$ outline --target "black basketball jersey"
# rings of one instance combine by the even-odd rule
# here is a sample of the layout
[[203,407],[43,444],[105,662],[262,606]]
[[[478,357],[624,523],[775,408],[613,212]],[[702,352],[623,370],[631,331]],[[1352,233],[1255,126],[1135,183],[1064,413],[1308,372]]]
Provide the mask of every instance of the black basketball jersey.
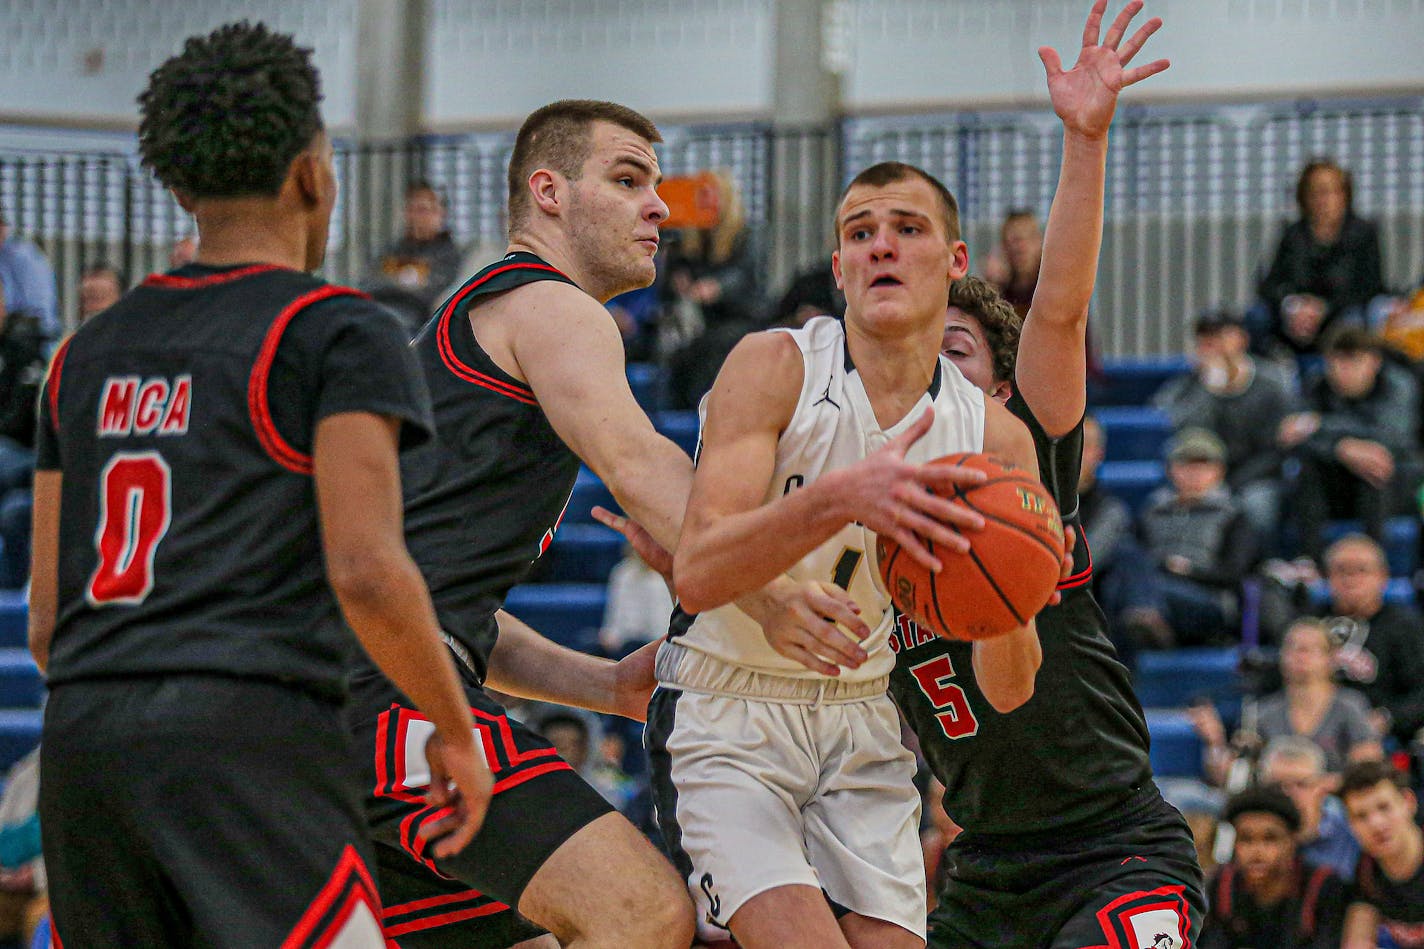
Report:
[[338,700],[344,695],[343,671],[353,645],[325,576],[312,474],[314,431],[322,417],[358,410],[401,419],[414,441],[425,437],[430,426],[428,397],[394,316],[357,293],[293,270],[266,265],[218,269],[196,265],[151,278],[79,329],[57,352],[39,404],[38,468],[62,472],[58,577],[59,607],[48,672],[50,684],[100,678],[177,673],[215,673],[278,679]]
[[1105,618],[1090,592],[1091,557],[1079,524],[1076,489],[1082,450],[1082,424],[1060,439],[1051,439],[1016,392],[1007,407],[1026,424],[1034,439],[1042,480],[1078,535],[1072,575],[1059,584],[1063,601],[1038,613],[1036,624],[1044,655],[1032,699],[1008,715],[995,713],[973,679],[971,643],[945,641],[901,616],[890,643],[897,657],[890,690],[914,729],[933,772],[946,787],[944,802],[947,813],[969,833],[991,835],[1027,834],[1107,821],[1150,777],[1147,726],[1125,670],[1107,636]]
[[476,274],[450,297],[412,343],[431,390],[437,437],[403,459],[407,545],[426,579],[443,629],[466,647],[481,677],[497,632],[493,618],[511,588],[523,580],[550,543],[571,494],[581,461],[556,434],[528,385],[502,371],[478,345],[467,314],[488,297],[540,280],[574,283],[535,254],[513,253]]
[[1400,949],[1417,949],[1424,946],[1424,866],[1419,867],[1410,878],[1400,881],[1392,880],[1369,854],[1362,854],[1357,864],[1355,880],[1351,897],[1352,901],[1367,903],[1374,906],[1380,914],[1382,928],[1388,933]]

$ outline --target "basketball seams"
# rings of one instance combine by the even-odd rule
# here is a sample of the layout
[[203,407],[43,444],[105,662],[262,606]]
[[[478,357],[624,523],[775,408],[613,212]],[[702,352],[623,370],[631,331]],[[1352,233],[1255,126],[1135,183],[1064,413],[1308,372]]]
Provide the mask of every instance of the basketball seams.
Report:
[[1061,559],[1062,553],[1061,549],[1057,549],[1048,541],[1041,537],[1036,533],[1020,524],[983,510],[979,508],[966,499],[964,505],[978,513],[987,521],[991,521],[1003,527],[1010,528],[1037,543],[1041,546],[1057,560]]

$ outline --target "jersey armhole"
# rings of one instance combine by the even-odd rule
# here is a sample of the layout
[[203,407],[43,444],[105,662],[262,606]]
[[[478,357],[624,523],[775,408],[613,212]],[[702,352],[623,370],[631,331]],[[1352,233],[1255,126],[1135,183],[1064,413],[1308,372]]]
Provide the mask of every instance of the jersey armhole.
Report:
[[73,339],[72,335],[60,343],[51,361],[49,373],[46,383],[46,389],[48,409],[53,430],[57,433],[60,427],[59,420],[59,393],[63,363]]

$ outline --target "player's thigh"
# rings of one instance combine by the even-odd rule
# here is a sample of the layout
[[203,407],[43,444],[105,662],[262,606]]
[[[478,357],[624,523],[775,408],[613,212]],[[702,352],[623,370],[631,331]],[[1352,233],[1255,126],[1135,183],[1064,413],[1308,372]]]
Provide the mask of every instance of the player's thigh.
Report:
[[839,919],[840,928],[852,949],[923,949],[926,944],[925,939],[892,922],[863,916],[856,913],[849,913]]
[[692,937],[691,909],[686,891],[671,865],[634,826],[619,814],[610,813],[590,823],[562,844],[534,874],[517,905],[520,913],[566,940],[581,935],[627,932],[632,945],[635,935],[666,932],[669,946],[678,941],[677,933],[686,932],[686,942]]
[[699,921],[725,929],[730,918],[752,897],[776,887],[802,884],[820,892],[820,882],[807,857],[800,801],[812,796],[820,776],[810,753],[800,746],[793,723],[802,708],[675,690],[659,689],[650,704],[645,740],[650,755],[650,774],[659,821],[667,846],[695,901]]
[[892,923],[914,935],[917,945],[925,934],[927,900],[923,856],[918,833],[921,800],[913,784],[915,762],[912,754],[900,744],[899,718],[889,698],[879,697],[873,700],[821,707],[808,713],[811,728],[816,737],[825,776],[815,796],[803,807],[806,841],[811,863],[830,898],[860,916]]
[[799,884],[776,886],[750,897],[730,918],[729,927],[739,946],[745,949],[848,949],[850,945],[822,891],[818,887]]

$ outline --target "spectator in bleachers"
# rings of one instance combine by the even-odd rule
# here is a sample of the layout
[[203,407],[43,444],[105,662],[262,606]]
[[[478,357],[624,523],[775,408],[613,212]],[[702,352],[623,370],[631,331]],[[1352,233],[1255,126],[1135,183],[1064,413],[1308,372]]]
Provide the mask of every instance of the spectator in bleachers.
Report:
[[3,793],[0,797],[0,939],[19,938],[22,945],[28,946],[39,921],[48,911],[46,876],[40,841],[37,807],[39,784],[39,750],[38,746],[10,767],[3,777]]
[[1096,473],[1105,456],[1106,436],[1097,419],[1089,415],[1084,418],[1082,457],[1079,473],[1078,493],[1080,521],[1093,563],[1093,592],[1109,621],[1109,629],[1122,662],[1132,667],[1136,643],[1118,635],[1120,615],[1127,606],[1139,601],[1136,566],[1142,559],[1135,535],[1132,514],[1125,501],[1099,487]]
[[0,542],[0,588],[15,588],[23,585],[29,573],[30,491],[34,467],[35,403],[46,369],[46,341],[37,319],[32,314],[10,310],[5,295],[0,290]]
[[53,268],[44,254],[35,244],[14,235],[4,211],[0,207],[0,285],[13,311],[31,313],[45,337],[56,339],[61,329],[57,305],[57,286]]
[[718,221],[712,228],[682,228],[664,232],[666,256],[662,272],[663,304],[660,347],[667,357],[669,407],[676,409],[694,409],[711,384],[727,354],[741,337],[755,326],[762,309],[759,285],[757,235],[748,224],[736,185],[726,173],[718,174]]
[[1157,491],[1140,517],[1139,534],[1145,562],[1134,566],[1140,581],[1134,603],[1122,613],[1126,632],[1140,648],[1169,648],[1180,645],[1204,645],[1240,639],[1235,627],[1239,619],[1241,581],[1257,563],[1259,544],[1250,525],[1225,482],[1225,448],[1220,439],[1205,429],[1189,428],[1177,434],[1168,445],[1168,485]]
[[605,747],[603,729],[594,713],[563,706],[549,705],[535,715],[530,725],[553,745],[563,759],[610,803],[621,811],[627,807],[637,790],[632,781],[617,764],[609,760],[611,749]]
[[1336,652],[1336,670],[1345,683],[1361,691],[1370,702],[1377,728],[1382,735],[1391,735],[1405,748],[1424,725],[1424,618],[1411,604],[1386,602],[1385,594],[1390,574],[1385,552],[1373,539],[1359,533],[1341,537],[1327,549],[1324,558],[1330,600],[1321,611],[1340,643]]
[[1226,480],[1260,538],[1267,541],[1277,533],[1282,485],[1281,453],[1275,437],[1278,426],[1294,405],[1294,378],[1278,364],[1268,360],[1254,360],[1248,351],[1249,339],[1242,317],[1227,310],[1213,310],[1199,315],[1194,324],[1195,347],[1192,373],[1168,381],[1153,398],[1154,405],[1166,412],[1177,429],[1189,426],[1205,428],[1222,440],[1226,450]]
[[1280,444],[1299,460],[1300,471],[1292,493],[1302,551],[1318,563],[1324,547],[1323,533],[1327,519],[1357,517],[1363,520],[1366,534],[1382,542],[1386,519],[1393,513],[1405,509],[1419,480],[1418,389],[1409,371],[1385,362],[1380,340],[1362,328],[1344,327],[1332,333],[1324,345],[1325,374],[1306,389],[1304,410],[1285,417],[1278,434]]
[[1262,751],[1259,768],[1261,782],[1278,786],[1292,799],[1300,814],[1301,824],[1297,839],[1301,855],[1315,865],[1329,867],[1345,882],[1352,881],[1360,850],[1351,830],[1342,803],[1330,793],[1332,783],[1326,773],[1324,752],[1309,738],[1297,735],[1273,738]]
[[102,261],[87,266],[81,273],[78,295],[79,299],[78,322],[82,323],[117,302],[124,292],[125,280],[120,271],[112,265]]
[[1207,887],[1210,909],[1198,946],[1207,949],[1339,949],[1349,895],[1346,885],[1327,867],[1321,867],[1302,857],[1294,843],[1301,826],[1301,816],[1292,801],[1281,789],[1269,785],[1247,789],[1229,798],[1222,817],[1236,830],[1232,861],[1219,869]]
[[673,602],[665,577],[651,567],[629,546],[625,546],[623,557],[609,574],[604,620],[599,632],[599,645],[608,657],[620,657],[637,647],[667,635]]
[[984,266],[984,278],[999,289],[1001,295],[1022,318],[1027,315],[1037,283],[1042,256],[1043,242],[1043,230],[1036,213],[1023,207],[1007,212],[1001,226],[1000,243],[986,258]]
[[429,317],[443,294],[459,276],[463,255],[445,225],[446,208],[443,197],[431,183],[417,179],[406,186],[403,205],[404,229],[402,236],[371,262],[364,283],[371,295],[399,314],[413,334]]
[[[1346,922],[1344,949],[1373,949],[1377,935],[1383,931],[1396,946],[1408,949],[1424,945],[1424,833],[1418,823],[1416,796],[1408,785],[1408,776],[1387,763],[1371,761],[1353,765],[1343,776],[1340,793],[1354,832],[1364,851],[1356,868],[1354,888]],[[1380,939],[1380,945],[1392,944]]]
[[659,313],[659,292],[655,285],[623,293],[608,301],[606,307],[619,328],[624,344],[626,359],[630,362],[645,362],[655,358],[657,325]]
[[1257,290],[1270,311],[1272,335],[1294,354],[1316,352],[1327,331],[1338,323],[1364,323],[1366,305],[1385,290],[1377,226],[1353,213],[1353,184],[1349,172],[1330,159],[1312,159],[1299,174],[1295,195],[1301,218],[1286,226],[1269,270]]
[[1327,626],[1317,618],[1296,619],[1287,632],[1278,658],[1283,688],[1255,702],[1254,714],[1242,714],[1248,733],[1239,734],[1229,744],[1222,721],[1210,704],[1194,705],[1189,714],[1202,741],[1207,778],[1217,785],[1225,785],[1237,758],[1280,736],[1299,735],[1310,738],[1324,752],[1326,771],[1337,775],[1348,762],[1381,757],[1384,751],[1370,717],[1368,701],[1356,690],[1339,686],[1333,678],[1335,642]]

